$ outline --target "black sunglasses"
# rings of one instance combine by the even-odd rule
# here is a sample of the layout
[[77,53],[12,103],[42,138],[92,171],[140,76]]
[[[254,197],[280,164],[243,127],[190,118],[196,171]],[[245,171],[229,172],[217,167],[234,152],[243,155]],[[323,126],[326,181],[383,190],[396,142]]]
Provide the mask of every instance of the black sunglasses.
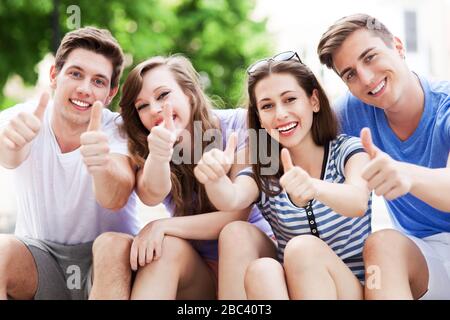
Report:
[[259,60],[252,64],[247,68],[247,74],[251,75],[253,73],[258,69],[265,64],[270,61],[288,61],[293,59],[294,58],[299,61],[302,65],[303,63],[297,53],[298,52],[291,51],[287,51],[275,55],[272,57]]

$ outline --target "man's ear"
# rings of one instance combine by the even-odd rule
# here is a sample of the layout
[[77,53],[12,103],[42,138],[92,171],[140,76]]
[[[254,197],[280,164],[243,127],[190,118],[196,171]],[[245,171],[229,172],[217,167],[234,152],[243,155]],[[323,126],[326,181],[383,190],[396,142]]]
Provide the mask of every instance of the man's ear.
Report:
[[311,105],[313,106],[313,112],[317,113],[318,112],[320,111],[320,106],[319,93],[317,89],[314,89],[312,94],[310,98]]
[[50,69],[50,86],[54,91],[56,88],[56,78],[58,74],[57,70],[56,69],[55,65],[52,65]]
[[406,51],[404,46],[400,38],[394,36],[393,39],[393,44],[395,49],[398,53],[402,59],[405,59],[405,53]]
[[105,105],[108,106],[114,98],[118,92],[119,88],[119,86],[117,86],[115,87],[110,89],[109,93],[107,99],[106,97]]

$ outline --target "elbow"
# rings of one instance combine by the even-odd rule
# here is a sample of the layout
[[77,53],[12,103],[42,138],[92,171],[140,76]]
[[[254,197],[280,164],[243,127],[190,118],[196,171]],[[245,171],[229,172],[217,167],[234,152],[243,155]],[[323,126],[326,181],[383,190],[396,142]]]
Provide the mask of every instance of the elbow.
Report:
[[369,200],[368,197],[361,197],[364,199],[359,200],[355,205],[355,210],[353,216],[358,217],[362,217],[366,213],[369,208],[369,203],[368,205]]
[[125,199],[121,199],[118,201],[112,201],[107,203],[101,204],[102,207],[111,211],[114,213],[115,213],[122,209],[126,205],[128,201],[128,197]]
[[367,212],[368,208],[368,203],[366,203],[361,205],[360,205],[356,211],[355,214],[355,216],[362,217]]
[[147,206],[155,206],[160,204],[165,198],[169,193],[170,191],[167,192],[163,192],[159,194],[156,194],[148,192],[143,192],[139,190],[138,190],[137,194],[142,203],[146,205]]

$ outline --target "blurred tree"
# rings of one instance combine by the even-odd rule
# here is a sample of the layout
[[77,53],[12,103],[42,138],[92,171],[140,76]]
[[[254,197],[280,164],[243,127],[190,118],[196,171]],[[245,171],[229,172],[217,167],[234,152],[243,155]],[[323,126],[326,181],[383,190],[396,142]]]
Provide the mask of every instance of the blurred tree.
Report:
[[[208,94],[223,98],[225,108],[236,106],[243,92],[245,69],[253,60],[271,54],[270,40],[265,31],[266,21],[253,21],[251,17],[255,4],[255,0],[136,0],[127,2],[120,0],[97,1],[87,0],[1,0],[0,5],[0,85],[2,89],[9,76],[15,73],[20,75],[27,84],[34,84],[37,77],[35,66],[41,59],[59,43],[59,35],[65,34],[69,29],[73,12],[67,9],[72,5],[78,6],[81,14],[81,26],[91,25],[109,29],[118,40],[126,53],[131,56],[133,65],[151,56],[181,53],[192,59],[194,66],[204,77]],[[0,91],[0,102],[4,102],[3,93]]]

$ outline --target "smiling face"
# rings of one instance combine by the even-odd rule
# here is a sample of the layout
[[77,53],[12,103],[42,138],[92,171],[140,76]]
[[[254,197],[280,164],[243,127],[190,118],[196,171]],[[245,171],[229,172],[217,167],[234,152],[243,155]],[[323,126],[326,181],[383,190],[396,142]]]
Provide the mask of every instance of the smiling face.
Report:
[[386,110],[391,109],[400,104],[401,99],[404,98],[405,89],[410,73],[404,60],[404,49],[402,44],[399,39],[395,38],[393,40],[392,48],[388,47],[381,38],[376,36],[366,29],[362,29],[354,32],[345,40],[332,56],[335,70],[341,78],[347,85],[352,94],[367,104],[375,106]]
[[161,125],[163,121],[163,105],[171,105],[173,109],[173,118],[176,129],[187,129],[190,122],[191,114],[191,106],[189,97],[183,91],[177,82],[173,74],[166,65],[162,65],[149,70],[143,76],[143,81],[142,88],[135,101],[135,107],[144,126],[150,131],[155,126]]
[[100,101],[106,105],[109,104],[116,93],[118,88],[110,89],[110,84],[113,68],[111,61],[102,55],[85,49],[78,48],[70,52],[61,70],[58,73],[54,65],[50,70],[51,85],[55,91],[54,98],[55,111],[53,119],[59,123],[65,123],[85,126],[89,123],[92,104],[96,101]]
[[287,73],[272,73],[258,82],[255,87],[255,99],[261,125],[269,134],[281,144],[288,148],[296,146],[306,139],[312,139],[311,134],[311,128],[313,120],[313,113],[319,111],[319,102],[315,90],[311,97],[308,97],[304,90],[297,82],[295,77]]

